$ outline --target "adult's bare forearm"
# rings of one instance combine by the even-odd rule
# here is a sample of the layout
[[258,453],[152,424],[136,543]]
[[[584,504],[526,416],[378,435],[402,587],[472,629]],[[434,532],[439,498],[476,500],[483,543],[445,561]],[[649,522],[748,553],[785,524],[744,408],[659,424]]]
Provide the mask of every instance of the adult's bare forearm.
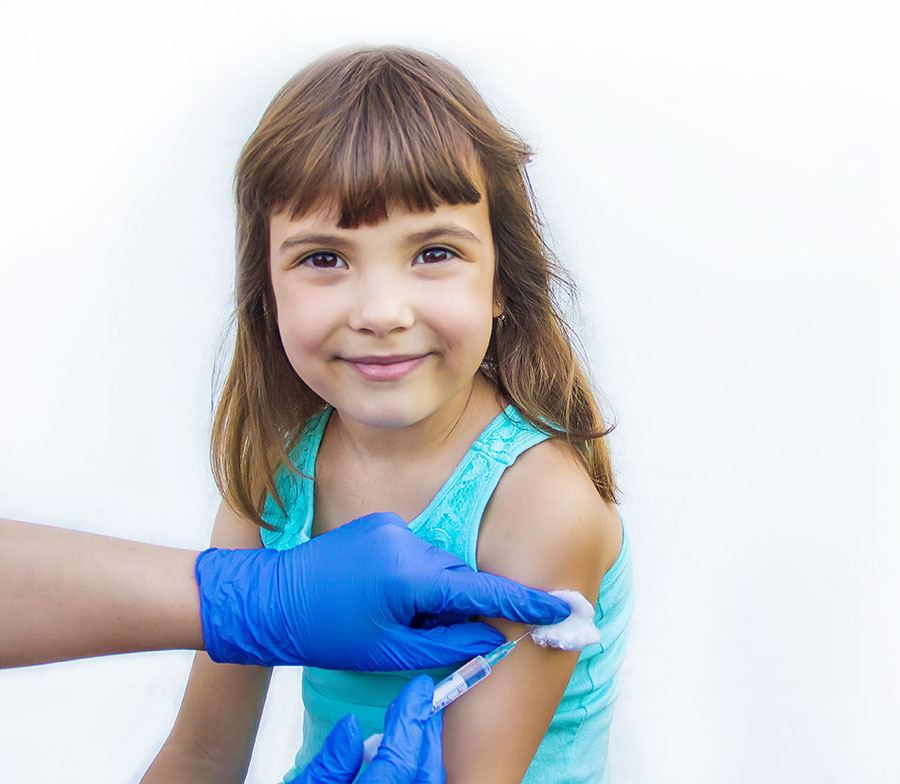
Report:
[[203,649],[198,591],[193,568],[198,552],[164,547],[30,523],[0,519],[0,667],[12,667],[125,652],[170,649]]

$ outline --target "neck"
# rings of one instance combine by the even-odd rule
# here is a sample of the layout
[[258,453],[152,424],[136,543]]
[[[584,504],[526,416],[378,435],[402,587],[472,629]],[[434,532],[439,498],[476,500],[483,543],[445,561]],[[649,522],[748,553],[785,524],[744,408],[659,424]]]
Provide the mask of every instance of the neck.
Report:
[[328,423],[332,438],[339,442],[344,453],[367,463],[388,462],[394,464],[421,463],[439,459],[447,445],[457,435],[464,438],[483,417],[485,411],[497,397],[491,384],[479,373],[472,382],[439,409],[420,421],[403,428],[381,428],[371,427],[345,417],[336,409]]

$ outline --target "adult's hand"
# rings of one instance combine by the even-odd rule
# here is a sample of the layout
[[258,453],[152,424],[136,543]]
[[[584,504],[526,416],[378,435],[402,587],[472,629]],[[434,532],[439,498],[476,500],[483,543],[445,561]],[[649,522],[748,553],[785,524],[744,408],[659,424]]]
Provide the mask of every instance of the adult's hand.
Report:
[[[442,758],[441,734],[442,724],[442,713],[431,714],[434,685],[429,676],[419,676],[408,683],[388,709],[385,722],[384,738],[374,759],[360,778],[357,784],[442,784],[445,780]],[[348,784],[353,781],[363,761],[363,739],[359,723],[355,716],[347,715],[338,722],[326,739],[320,752],[291,784]]]
[[500,617],[535,625],[559,622],[570,614],[569,606],[560,599],[501,577],[475,571],[455,556],[432,546],[411,532],[400,517],[389,512],[364,516],[289,550],[205,550],[196,560],[196,575],[200,590],[202,624],[206,649],[213,661],[264,665],[295,664],[368,671],[409,670],[451,664],[485,652],[505,642],[503,635],[485,624],[467,621],[470,616]]

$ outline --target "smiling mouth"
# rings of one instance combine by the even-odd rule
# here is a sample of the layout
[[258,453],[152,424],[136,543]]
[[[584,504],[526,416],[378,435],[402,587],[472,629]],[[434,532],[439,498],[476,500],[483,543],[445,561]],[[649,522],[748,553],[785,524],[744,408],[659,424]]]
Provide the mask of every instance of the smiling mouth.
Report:
[[356,358],[344,358],[345,362],[357,372],[368,380],[377,381],[392,381],[402,378],[424,363],[430,354],[418,355],[372,356]]
[[385,365],[398,363],[420,358],[425,354],[418,354],[416,355],[375,355],[359,357],[351,357],[345,358],[346,361],[355,362],[366,364],[376,364]]

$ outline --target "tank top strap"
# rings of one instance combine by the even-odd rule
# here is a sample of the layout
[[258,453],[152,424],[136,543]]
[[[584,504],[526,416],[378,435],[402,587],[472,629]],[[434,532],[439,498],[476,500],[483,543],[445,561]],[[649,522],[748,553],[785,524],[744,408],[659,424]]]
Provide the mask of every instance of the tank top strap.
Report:
[[317,453],[329,417],[333,409],[329,407],[313,415],[305,426],[299,440],[290,454],[292,464],[301,474],[296,474],[282,464],[275,473],[275,483],[284,504],[284,511],[279,507],[271,493],[267,495],[262,518],[272,529],[261,528],[261,540],[264,547],[281,550],[293,547],[310,539],[313,517],[314,486],[313,481]]
[[503,473],[525,450],[549,438],[548,434],[542,432],[526,421],[513,406],[509,405],[485,429],[472,445],[451,476],[424,511],[410,523],[410,529],[434,546],[449,551],[466,562],[472,568],[477,569],[476,558],[477,541],[482,516],[487,504]]

